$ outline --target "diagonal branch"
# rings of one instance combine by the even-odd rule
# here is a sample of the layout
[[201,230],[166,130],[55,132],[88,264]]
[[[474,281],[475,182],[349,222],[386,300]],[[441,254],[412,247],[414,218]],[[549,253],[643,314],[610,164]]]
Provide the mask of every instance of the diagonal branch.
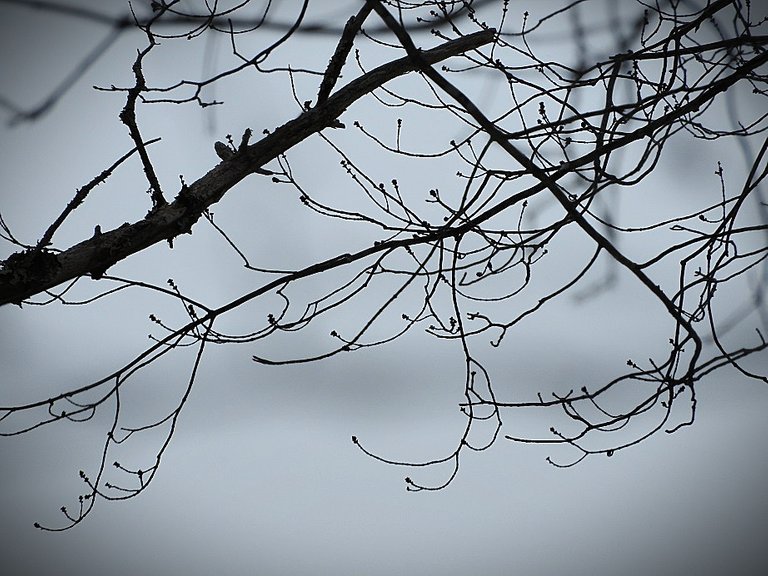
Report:
[[[72,212],[83,203],[88,195],[95,187],[104,182],[111,176],[118,167],[139,150],[137,146],[130,151],[122,156],[110,166],[95,177],[87,184],[79,189],[75,195],[62,212],[46,231],[36,245],[37,252],[52,244],[52,239],[54,234]],[[143,147],[161,140],[157,138],[146,142],[142,142]]]
[[[338,123],[338,117],[353,103],[393,79],[418,69],[418,65],[408,56],[382,65],[355,79],[332,95],[321,105],[306,111],[254,144],[242,150],[229,159],[220,163],[191,185],[184,185],[173,201],[153,209],[140,221],[123,225],[83,241],[59,253],[26,251],[13,254],[3,262],[0,271],[0,304],[17,303],[73,279],[87,275],[97,278],[119,261],[159,242],[172,240],[181,233],[189,233],[204,211],[217,202],[234,186],[272,160],[312,135]],[[444,43],[421,54],[423,61],[433,64],[493,42],[496,30],[485,30]]]
[[[396,36],[403,47],[424,74],[469,113],[494,142],[513,158],[550,191],[566,212],[590,238],[650,290],[680,327],[682,327],[695,345],[685,377],[692,378],[702,347],[701,339],[684,313],[650,277],[643,271],[639,265],[624,255],[615,245],[588,222],[559,186],[554,178],[532,161],[509,141],[508,137],[460,90],[436,71],[431,64],[423,59],[421,53],[414,45],[407,31],[383,5],[380,0],[367,0],[377,14]],[[768,61],[768,54],[763,53],[739,67],[735,73],[712,83],[711,87],[667,115],[667,119],[697,110],[707,101],[728,88]],[[652,135],[661,120],[656,120],[634,134],[634,139]],[[608,147],[603,145],[595,151],[602,155]],[[727,2],[719,2],[720,6]]]
[[365,3],[356,16],[350,17],[345,26],[336,49],[330,60],[318,92],[317,103],[319,105],[326,101],[336,83],[340,77],[341,71],[346,61],[347,57],[353,46],[354,38],[361,29],[362,24],[369,14],[372,8],[371,5]]

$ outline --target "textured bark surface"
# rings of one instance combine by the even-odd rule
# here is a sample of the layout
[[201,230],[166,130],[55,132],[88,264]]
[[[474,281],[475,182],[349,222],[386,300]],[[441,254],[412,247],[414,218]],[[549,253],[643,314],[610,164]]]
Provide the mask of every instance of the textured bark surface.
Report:
[[[106,270],[121,260],[159,242],[172,240],[180,234],[189,233],[204,211],[217,202],[234,186],[269,162],[310,136],[326,128],[339,126],[339,116],[357,100],[393,79],[418,69],[418,65],[409,58],[405,57],[377,67],[341,88],[316,108],[310,108],[257,142],[241,150],[230,159],[220,163],[199,179],[181,189],[174,200],[151,211],[140,221],[125,224],[111,231],[97,232],[91,237],[61,252],[33,249],[13,254],[3,262],[0,271],[0,305],[11,303],[20,304],[23,300],[81,276],[101,277]],[[432,64],[477,48],[493,41],[496,31],[489,29],[453,40],[421,53],[423,60]]]

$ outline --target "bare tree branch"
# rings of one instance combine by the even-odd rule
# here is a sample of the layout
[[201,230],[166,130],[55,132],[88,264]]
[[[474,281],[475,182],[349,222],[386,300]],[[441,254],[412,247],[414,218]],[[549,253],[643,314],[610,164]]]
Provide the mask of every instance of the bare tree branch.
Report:
[[[191,393],[205,349],[211,344],[249,344],[253,361],[272,367],[320,361],[338,355],[384,346],[407,335],[453,348],[451,374],[462,418],[452,433],[451,445],[423,460],[388,457],[359,435],[352,436],[354,447],[380,463],[445,471],[435,482],[414,474],[405,477],[407,491],[440,490],[450,485],[467,451],[484,452],[500,438],[528,444],[561,445],[573,457],[547,460],[558,468],[570,467],[594,455],[610,456],[665,431],[667,434],[694,423],[699,382],[728,367],[740,377],[768,384],[760,359],[768,347],[768,18],[758,19],[751,4],[731,0],[639,3],[605,18],[584,19],[588,0],[567,1],[529,26],[529,14],[513,15],[509,2],[367,0],[344,25],[307,23],[308,0],[299,1],[290,24],[280,24],[268,3],[255,15],[239,11],[248,1],[223,9],[218,3],[150,2],[151,13],[130,19],[147,36],[134,61],[132,86],[103,88],[127,98],[120,117],[135,147],[81,188],[34,245],[22,243],[0,216],[0,239],[14,250],[0,265],[0,303],[83,306],[133,288],[181,306],[183,313],[169,320],[150,313],[152,342],[90,380],[18,401],[0,399],[0,437],[18,436],[54,423],[89,421],[106,411],[112,421],[93,473],[80,472],[85,489],[77,511],[63,509],[66,530],[83,521],[97,500],[133,499],[150,485]],[[253,74],[282,75],[302,113],[252,143],[252,130],[243,126],[239,141],[230,134],[213,145],[220,162],[166,202],[143,133],[139,104],[220,104],[203,98],[202,90]],[[573,296],[579,301],[604,301],[621,280],[638,285],[647,310],[638,322],[634,302],[620,302],[634,322],[657,323],[662,335],[644,360],[624,359],[599,375],[585,374],[577,364],[561,375],[562,382],[528,389],[493,362],[500,349],[514,357],[520,342],[549,349],[558,342],[533,342],[522,324],[551,319],[560,330],[567,324],[554,304]],[[261,248],[266,238],[215,222],[211,207],[251,174],[268,177],[298,194],[299,209],[338,228],[340,245],[299,263],[259,262],[242,238]],[[170,278],[165,286],[151,284],[149,276],[136,279],[106,275],[106,270],[146,248],[191,232],[202,216],[245,269],[249,284],[214,306],[196,294],[191,298]],[[152,195],[152,206],[144,218],[103,233],[98,225],[74,246],[56,247],[52,238],[89,193],[136,152]],[[225,32],[231,41],[233,61],[199,79],[173,75],[162,87],[150,86],[144,75],[145,56],[168,43],[208,32]],[[125,400],[137,375],[163,358],[189,348],[195,354],[186,386],[170,409],[137,423],[126,423]],[[685,196],[687,181],[662,182],[650,178],[679,150],[705,151],[717,157],[709,185]],[[330,58],[324,72],[315,61],[282,61],[278,50],[306,32],[332,32],[337,40],[322,49]],[[304,174],[291,150],[312,136],[340,167],[341,186],[326,186],[332,175]],[[142,466],[115,462],[107,474],[111,454],[123,443],[159,430],[163,438]],[[115,34],[130,27],[96,9],[56,7],[42,0],[23,4],[115,26]],[[523,410],[547,410],[534,432],[503,429],[518,423],[505,417]],[[246,328],[222,328],[239,311],[260,308]],[[361,99],[372,106],[346,128],[341,116]],[[101,279],[96,296],[76,285],[79,278]],[[337,89],[342,69],[357,65],[358,77]],[[368,71],[367,57],[403,56]],[[720,157],[738,149],[744,161],[739,170]],[[427,26],[440,46],[420,49]],[[307,80],[318,101],[299,102]],[[287,243],[312,242],[311,234],[278,238]],[[571,33],[545,29],[563,19]],[[280,30],[279,36],[255,37],[256,32]],[[568,50],[552,49],[554,39],[568,43]],[[299,346],[275,348],[273,342],[299,342]],[[413,81],[392,81],[415,71]],[[183,23],[185,30],[160,33]],[[630,335],[637,326],[620,326]]]
[[[416,65],[407,57],[380,66],[354,80],[339,90],[322,105],[306,111],[226,162],[221,163],[195,182],[182,188],[173,202],[157,206],[142,220],[132,224],[126,223],[118,228],[88,239],[58,254],[48,253],[43,264],[38,253],[19,252],[6,259],[0,274],[0,304],[20,303],[27,298],[80,276],[89,275],[99,278],[109,268],[121,260],[159,242],[172,240],[180,234],[189,233],[204,211],[217,202],[235,185],[306,138],[334,125],[342,113],[356,101],[393,79],[416,70]],[[495,31],[491,30],[478,32],[440,45],[423,53],[426,62],[435,63],[480,47],[493,41]]]

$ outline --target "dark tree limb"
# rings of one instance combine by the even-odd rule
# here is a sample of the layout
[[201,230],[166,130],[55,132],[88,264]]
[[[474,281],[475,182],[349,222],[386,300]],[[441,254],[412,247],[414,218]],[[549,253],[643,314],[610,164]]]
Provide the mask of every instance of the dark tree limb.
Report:
[[342,69],[346,61],[347,57],[353,46],[355,36],[359,32],[364,21],[370,13],[372,8],[371,4],[365,3],[357,15],[350,17],[345,26],[335,51],[330,60],[319,89],[317,100],[317,105],[320,105],[326,101],[339,78]]
[[[108,179],[120,165],[138,151],[138,147],[134,147],[131,151],[123,155],[109,167],[96,176],[87,184],[79,189],[73,198],[54,222],[45,232],[42,238],[37,242],[36,249],[38,252],[51,245],[54,234],[72,212],[84,202],[91,190]],[[157,138],[142,144],[145,146],[154,143],[161,139]]]
[[[88,275],[98,278],[109,268],[121,260],[159,242],[170,241],[182,233],[191,233],[192,227],[206,210],[221,199],[232,187],[308,137],[338,123],[338,117],[357,100],[393,79],[418,69],[418,65],[408,56],[377,67],[341,88],[322,105],[306,111],[254,144],[242,150],[232,158],[219,164],[195,182],[182,188],[174,200],[152,210],[140,221],[124,225],[83,241],[61,252],[17,252],[4,261],[0,270],[0,305],[11,303],[21,304],[23,300],[75,278]],[[494,41],[496,30],[484,30],[442,44],[421,54],[424,61],[433,64],[478,48]]]

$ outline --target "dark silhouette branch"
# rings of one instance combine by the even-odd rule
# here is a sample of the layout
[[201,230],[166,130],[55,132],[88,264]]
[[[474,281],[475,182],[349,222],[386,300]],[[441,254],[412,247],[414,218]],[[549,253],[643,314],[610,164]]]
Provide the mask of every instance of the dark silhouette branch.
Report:
[[[352,81],[334,94],[321,106],[309,109],[262,139],[241,151],[230,160],[219,164],[195,182],[181,189],[174,201],[156,207],[142,220],[132,224],[127,223],[114,230],[103,232],[59,253],[46,252],[45,263],[41,262],[39,253],[33,257],[25,252],[19,252],[6,259],[0,272],[0,304],[16,303],[75,278],[87,275],[99,277],[109,268],[121,260],[159,242],[172,240],[180,234],[189,233],[204,211],[217,202],[233,187],[245,178],[310,136],[334,125],[342,113],[356,101],[395,78],[416,70],[416,65],[407,57],[380,66]],[[494,30],[477,32],[440,45],[424,52],[425,62],[436,63],[478,48],[493,41]]]
[[[112,421],[94,474],[80,473],[86,489],[75,512],[62,507],[68,529],[86,518],[96,499],[119,500],[136,497],[153,479],[197,376],[204,349],[211,344],[248,344],[254,361],[271,366],[305,363],[386,345],[410,333],[453,348],[460,370],[448,378],[458,388],[461,417],[448,448],[424,460],[386,457],[356,435],[352,443],[365,454],[387,464],[445,471],[433,484],[407,475],[408,491],[440,490],[456,479],[464,453],[485,451],[501,437],[515,442],[564,446],[575,456],[547,462],[564,469],[595,455],[611,456],[660,432],[671,433],[695,421],[698,383],[726,366],[741,377],[768,382],[757,358],[768,348],[764,296],[768,283],[765,195],[768,113],[764,111],[768,36],[741,3],[732,1],[643,3],[622,17],[585,19],[584,0],[567,3],[528,28],[528,13],[515,22],[508,2],[393,2],[374,0],[356,4],[345,26],[313,24],[305,19],[308,1],[297,2],[296,17],[282,28],[267,7],[255,18],[239,17],[248,0],[231,9],[209,4],[193,13],[172,2],[152,2],[153,13],[130,19],[148,38],[134,62],[133,87],[104,89],[126,94],[123,119],[135,147],[80,189],[35,245],[22,244],[0,216],[0,238],[15,250],[0,266],[0,303],[82,306],[134,288],[183,308],[183,315],[164,320],[152,313],[151,343],[108,375],[30,399],[0,402],[0,437],[20,435],[55,422],[81,423],[111,409]],[[139,104],[196,102],[205,108],[201,89],[252,74],[284,73],[301,113],[253,143],[250,127],[213,145],[220,162],[166,203],[140,129]],[[550,389],[520,390],[514,376],[493,366],[492,353],[519,355],[517,343],[530,338],[523,325],[559,312],[553,303],[569,299],[599,301],[624,278],[638,284],[651,306],[641,321],[653,321],[665,332],[650,358],[624,361],[597,377],[575,367]],[[214,220],[212,208],[237,184],[255,174],[298,193],[299,209],[337,224],[342,245],[333,256],[257,265],[238,231]],[[153,245],[192,231],[202,215],[255,280],[220,305],[186,295],[171,278],[166,285],[104,274],[109,268]],[[52,241],[58,229],[89,193],[138,152],[154,204],[143,219],[92,236],[61,251]],[[228,34],[237,63],[196,81],[173,76],[164,87],[150,87],[144,77],[144,58],[163,41],[197,36],[209,31]],[[196,352],[185,390],[162,415],[126,425],[125,400],[134,375],[180,349]],[[736,140],[747,166],[735,175],[719,156],[712,188],[681,199],[649,180],[672,148],[712,145],[717,155]],[[292,148],[314,135],[339,162],[342,184],[326,194],[324,178],[294,170]],[[281,61],[281,47],[305,32],[335,33],[325,71]],[[150,431],[166,434],[145,466],[114,463],[117,484],[107,470],[115,447]],[[506,415],[522,409],[546,410],[550,419],[533,433],[501,433]],[[556,39],[572,45],[553,60],[539,56],[556,42],[545,27],[564,17],[571,32]],[[226,332],[224,315],[265,306],[243,332]],[[342,114],[361,99],[374,106],[375,122],[342,123]],[[368,50],[397,50],[405,56],[367,71]],[[96,8],[61,12],[127,29],[122,20],[102,19]],[[266,29],[281,31],[254,47],[238,37]],[[623,195],[653,199],[647,206],[615,209]],[[442,44],[432,49],[418,48],[425,25]],[[101,278],[96,296],[74,284],[82,277]],[[342,68],[357,64],[357,77],[338,89]],[[299,100],[306,80],[317,102]],[[553,340],[526,343],[552,353]],[[312,234],[275,239],[299,245]],[[300,345],[276,349],[282,339],[297,338]],[[390,82],[414,71],[415,82]],[[366,232],[354,237],[348,229],[357,226]],[[183,22],[185,33],[167,32]],[[566,331],[568,318],[554,319]],[[636,326],[620,326],[629,336]]]

